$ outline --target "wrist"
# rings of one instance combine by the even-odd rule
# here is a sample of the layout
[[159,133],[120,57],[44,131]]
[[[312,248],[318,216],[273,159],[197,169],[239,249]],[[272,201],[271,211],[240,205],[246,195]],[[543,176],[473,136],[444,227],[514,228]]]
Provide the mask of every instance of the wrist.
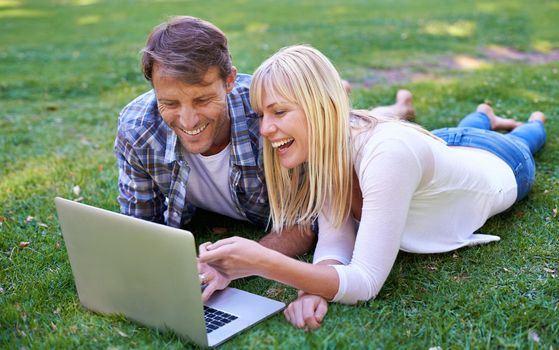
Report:
[[263,247],[263,254],[261,255],[261,259],[257,266],[256,274],[261,277],[269,279],[273,279],[272,273],[275,269],[277,263],[280,258],[285,256],[280,253],[274,250],[269,248]]

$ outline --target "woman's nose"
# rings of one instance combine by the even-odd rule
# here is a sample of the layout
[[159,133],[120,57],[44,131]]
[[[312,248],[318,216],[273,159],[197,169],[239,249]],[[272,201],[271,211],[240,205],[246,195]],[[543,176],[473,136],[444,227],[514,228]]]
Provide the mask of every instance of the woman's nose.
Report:
[[277,131],[277,128],[272,118],[264,114],[262,118],[260,120],[260,132],[262,136],[269,137],[276,131]]

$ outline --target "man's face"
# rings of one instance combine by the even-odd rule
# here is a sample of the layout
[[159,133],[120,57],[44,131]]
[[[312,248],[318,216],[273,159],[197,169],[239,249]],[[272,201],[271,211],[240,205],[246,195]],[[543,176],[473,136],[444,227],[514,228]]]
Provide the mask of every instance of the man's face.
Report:
[[182,145],[188,152],[196,154],[209,155],[217,154],[230,143],[230,121],[227,107],[226,96],[233,88],[237,70],[233,67],[232,72],[224,82],[219,76],[219,70],[215,67],[211,67],[205,75],[202,84],[191,85],[164,74],[166,73],[155,64],[153,75],[153,84],[158,104],[158,108],[163,119],[166,123],[177,135]]

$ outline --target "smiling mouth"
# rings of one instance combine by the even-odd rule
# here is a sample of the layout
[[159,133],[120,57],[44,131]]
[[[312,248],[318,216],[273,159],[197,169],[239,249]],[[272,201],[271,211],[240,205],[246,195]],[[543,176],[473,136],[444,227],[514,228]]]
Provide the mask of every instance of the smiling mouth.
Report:
[[271,144],[273,148],[278,149],[285,149],[289,147],[294,141],[294,139],[292,138],[288,138],[280,141],[274,142],[271,143]]
[[206,129],[209,124],[210,123],[206,123],[205,125],[199,127],[199,128],[191,130],[187,130],[179,127],[180,130],[189,135],[193,136],[199,134]]

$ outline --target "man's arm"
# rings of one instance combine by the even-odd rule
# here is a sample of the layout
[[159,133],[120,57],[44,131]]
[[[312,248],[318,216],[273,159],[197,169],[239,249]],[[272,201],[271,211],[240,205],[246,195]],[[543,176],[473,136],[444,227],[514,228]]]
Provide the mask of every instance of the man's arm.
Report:
[[164,217],[163,215],[165,208],[164,198],[161,192],[142,164],[137,154],[122,132],[119,130],[115,143],[114,149],[119,168],[119,178],[118,180],[119,192],[118,200],[123,214],[158,223],[164,223]]
[[311,250],[314,246],[316,242],[316,234],[312,231],[310,226],[302,226],[296,225],[279,233],[277,232],[271,232],[264,236],[259,242],[263,246],[277,251],[285,255],[292,257],[303,255]]

